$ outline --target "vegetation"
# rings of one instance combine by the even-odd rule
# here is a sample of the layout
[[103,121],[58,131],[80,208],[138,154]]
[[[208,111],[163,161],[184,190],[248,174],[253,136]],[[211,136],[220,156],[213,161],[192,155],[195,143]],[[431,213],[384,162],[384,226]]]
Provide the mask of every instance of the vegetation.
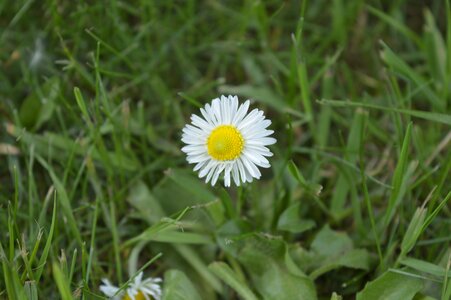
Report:
[[[451,1],[274,1],[149,1],[87,1],[0,1],[0,299],[105,299],[98,287],[104,277],[121,287],[142,269],[147,277],[163,277],[163,299],[357,299],[361,300],[386,299],[451,299],[451,211],[450,207],[451,129]],[[239,95],[240,100],[253,99],[251,106],[264,110],[278,141],[271,149],[275,153],[261,180],[237,188],[211,187],[198,178],[181,151],[181,130],[192,113],[221,94]]]

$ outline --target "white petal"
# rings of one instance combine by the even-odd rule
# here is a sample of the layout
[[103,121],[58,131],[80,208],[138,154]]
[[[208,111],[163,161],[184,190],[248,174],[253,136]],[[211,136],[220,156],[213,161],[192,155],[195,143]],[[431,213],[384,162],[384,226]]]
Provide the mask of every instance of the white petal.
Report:
[[206,176],[210,170],[215,164],[213,160],[210,160],[206,166],[205,164],[205,168],[204,166],[199,173],[199,178],[202,178]]
[[203,108],[200,109],[200,110],[203,117],[204,117],[205,121],[209,123],[213,128],[214,126],[215,128],[216,124],[215,120],[212,119],[211,114],[207,113],[207,111]]
[[246,144],[253,145],[261,145],[263,146],[275,144],[278,141],[274,138],[270,137],[262,137],[264,138],[255,139],[251,139],[247,141],[246,140]]
[[206,129],[208,130],[212,130],[214,126],[209,124],[208,122],[198,116],[194,114],[191,115],[192,124],[200,128]]
[[240,186],[240,179],[239,174],[238,167],[237,163],[234,163],[233,166],[232,171],[232,175],[234,182],[235,182],[236,186]]
[[221,174],[225,167],[225,164],[221,164],[217,169],[214,174],[212,178],[211,184],[213,187],[216,183],[218,179],[220,174]]
[[241,178],[241,180],[243,183],[246,182],[246,172],[243,164],[240,158],[239,157],[236,161]]
[[212,101],[212,110],[214,114],[215,115],[218,122],[218,124],[223,124],[221,113],[221,111],[220,100],[217,98]]
[[207,154],[199,154],[201,155],[197,155],[191,156],[190,154],[187,158],[187,161],[190,163],[199,163],[210,159],[210,156]]
[[232,121],[232,125],[236,125],[235,126],[245,117],[249,107],[250,103],[250,101],[248,100],[243,104],[241,105],[238,110]]
[[247,157],[243,156],[241,156],[240,159],[242,160],[243,164],[252,177],[254,177],[258,179],[261,177],[261,174],[259,170],[252,161],[250,161]]

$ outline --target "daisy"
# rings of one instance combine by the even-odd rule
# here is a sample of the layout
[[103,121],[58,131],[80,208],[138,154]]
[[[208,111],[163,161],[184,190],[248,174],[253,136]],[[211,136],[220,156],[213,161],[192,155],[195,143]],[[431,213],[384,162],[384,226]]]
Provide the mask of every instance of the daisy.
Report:
[[127,287],[126,291],[122,291],[116,294],[120,288],[111,284],[109,280],[105,279],[102,279],[103,285],[100,286],[100,290],[108,297],[113,300],[149,300],[153,299],[156,300],[160,300],[162,293],[161,288],[158,283],[159,283],[163,280],[160,278],[148,278],[142,281],[143,273],[144,272],[140,272]]
[[181,150],[186,153],[188,162],[195,164],[194,171],[199,171],[199,178],[206,177],[206,182],[211,181],[211,185],[215,185],[219,177],[223,173],[225,186],[229,187],[232,179],[237,186],[246,182],[252,182],[253,178],[258,179],[262,176],[258,167],[269,168],[270,164],[266,158],[273,155],[266,146],[274,144],[277,140],[269,136],[275,131],[266,129],[272,122],[264,117],[263,111],[255,109],[248,113],[250,101],[248,100],[239,106],[238,96],[222,96],[213,100],[211,104],[206,104],[204,108],[199,109],[203,118],[193,114],[191,118],[191,124],[187,124],[183,129],[182,141],[186,144]]

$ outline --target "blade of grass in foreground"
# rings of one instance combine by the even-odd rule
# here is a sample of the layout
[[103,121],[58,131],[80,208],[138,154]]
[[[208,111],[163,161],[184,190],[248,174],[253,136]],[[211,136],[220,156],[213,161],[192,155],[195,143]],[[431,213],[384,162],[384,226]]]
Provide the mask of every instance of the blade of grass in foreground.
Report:
[[64,186],[60,180],[54,172],[52,167],[40,156],[36,154],[36,158],[40,163],[48,172],[54,184],[61,206],[63,213],[67,220],[68,227],[80,246],[82,245],[82,240],[81,235],[76,222],[66,190]]
[[220,262],[212,262],[208,267],[212,272],[222,280],[236,291],[243,299],[248,300],[256,300],[258,299],[253,293],[247,286],[244,282],[242,282],[232,269],[226,263]]
[[70,289],[69,283],[67,278],[64,273],[55,261],[52,266],[53,275],[56,282],[58,289],[63,300],[72,300],[73,298]]
[[404,109],[389,107],[367,103],[353,102],[350,101],[321,99],[322,100],[317,100],[318,103],[324,105],[329,105],[339,107],[361,107],[380,110],[400,113],[423,119],[439,123],[442,123],[447,125],[451,125],[451,115],[447,114],[436,113],[427,111]]
[[384,223],[383,228],[386,228],[393,217],[395,212],[396,207],[398,206],[405,191],[404,187],[408,176],[406,173],[407,165],[408,152],[410,141],[411,135],[412,123],[409,123],[408,127],[407,127],[401,151],[399,156],[399,160],[396,166],[393,177],[392,182],[393,189],[390,196],[384,219]]

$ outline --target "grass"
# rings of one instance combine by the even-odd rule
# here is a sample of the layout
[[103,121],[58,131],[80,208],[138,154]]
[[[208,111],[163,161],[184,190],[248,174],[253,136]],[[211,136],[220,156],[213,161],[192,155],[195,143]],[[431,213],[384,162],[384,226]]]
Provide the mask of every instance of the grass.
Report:
[[[451,12],[449,0],[414,4],[407,1],[275,1],[114,1],[78,2],[48,0],[40,1],[0,2],[0,285],[0,299],[105,299],[99,289],[100,279],[107,278],[122,288],[142,269],[147,276],[163,278],[164,299],[451,299],[451,212],[450,208],[451,140]],[[279,143],[272,147],[271,169],[264,171],[262,180],[237,188],[210,187],[197,178],[180,150],[181,130],[193,112],[220,94],[235,94],[267,112]]]

